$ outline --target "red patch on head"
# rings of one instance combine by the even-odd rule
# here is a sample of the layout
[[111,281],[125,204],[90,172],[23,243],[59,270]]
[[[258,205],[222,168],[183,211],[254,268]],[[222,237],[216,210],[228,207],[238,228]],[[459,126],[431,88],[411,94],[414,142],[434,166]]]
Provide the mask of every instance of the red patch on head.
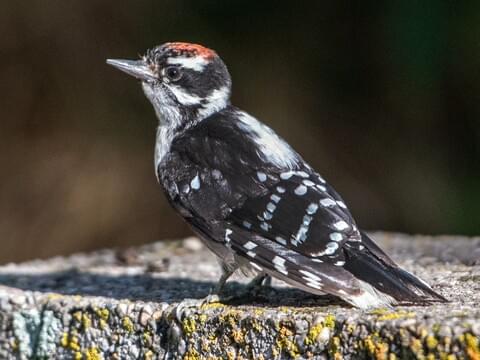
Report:
[[201,45],[181,42],[173,42],[166,44],[169,48],[180,53],[187,54],[191,56],[200,56],[206,59],[213,59],[216,55],[215,51],[212,50]]

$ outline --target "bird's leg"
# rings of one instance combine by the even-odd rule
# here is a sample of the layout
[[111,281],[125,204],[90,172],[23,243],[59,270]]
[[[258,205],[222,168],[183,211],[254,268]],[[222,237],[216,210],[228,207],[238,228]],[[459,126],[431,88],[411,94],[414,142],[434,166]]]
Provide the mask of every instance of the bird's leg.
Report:
[[203,305],[205,304],[224,301],[229,301],[232,297],[222,297],[221,294],[227,281],[234,272],[236,271],[237,267],[233,267],[222,264],[222,274],[219,279],[215,287],[212,290],[214,291],[201,300]]
[[185,311],[189,308],[196,307],[200,307],[208,304],[222,302],[227,302],[236,297],[234,296],[224,297],[220,296],[225,284],[228,279],[235,271],[238,267],[227,266],[222,263],[222,274],[216,286],[211,289],[209,294],[205,297],[200,299],[185,299],[177,305],[176,310],[176,315],[177,319],[181,320]]
[[219,294],[222,292],[227,280],[229,279],[231,275],[235,272],[236,268],[234,268],[226,266],[222,266],[222,274],[218,281],[217,285],[213,288],[213,294]]

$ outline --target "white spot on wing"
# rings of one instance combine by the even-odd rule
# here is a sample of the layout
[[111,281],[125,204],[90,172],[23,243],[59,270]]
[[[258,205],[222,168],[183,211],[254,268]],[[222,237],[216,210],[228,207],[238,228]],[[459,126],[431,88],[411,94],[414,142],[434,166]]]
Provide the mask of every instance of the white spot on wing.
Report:
[[311,203],[307,208],[307,211],[306,209],[307,214],[312,215],[316,213],[318,209],[319,205],[315,203]]
[[286,189],[284,187],[278,186],[277,185],[276,189],[278,193],[285,193]]
[[320,282],[321,280],[318,276],[308,271],[304,270],[300,270],[298,271],[306,277],[312,280]]
[[306,179],[302,181],[303,184],[310,187],[315,185],[315,183],[307,179]]
[[250,265],[254,268],[259,271],[263,271],[263,268],[258,265],[255,263],[251,261],[250,260]]
[[285,246],[287,245],[287,243],[286,239],[282,238],[284,237],[277,236],[276,238],[275,236],[275,240],[279,243]]
[[273,202],[278,203],[281,199],[281,197],[275,194],[274,194],[270,196],[270,198]]
[[191,180],[190,185],[193,190],[198,190],[200,187],[200,179],[198,174]]
[[334,206],[336,205],[336,202],[333,200],[329,198],[325,198],[321,200],[320,199],[320,203],[323,207],[327,207]]
[[314,186],[318,187],[316,188],[323,192],[326,192],[326,187],[322,185],[317,184]]
[[269,202],[266,207],[269,212],[273,213],[275,211],[276,207],[276,205],[274,203],[270,202]]
[[326,256],[327,255],[331,255],[335,253],[335,251],[339,248],[338,243],[334,242],[329,242],[325,251]]
[[294,172],[292,171],[287,171],[289,172],[284,172],[280,174],[280,178],[283,180],[287,180],[291,178],[293,176]]
[[229,243],[231,241],[230,236],[232,234],[232,230],[230,229],[226,229],[225,234],[225,242]]
[[307,192],[307,187],[304,185],[299,185],[294,191],[295,194],[299,196],[305,195]]
[[257,246],[258,245],[253,242],[249,241],[247,242],[242,246],[248,250],[251,250],[257,247]]
[[338,242],[342,241],[343,237],[342,233],[334,232],[329,234],[329,238],[333,241]]
[[341,231],[346,229],[350,227],[349,226],[345,221],[342,220],[337,222],[334,225],[334,226],[336,229]]
[[286,270],[285,263],[285,259],[279,256],[275,256],[272,261],[276,270],[279,272],[285,274],[283,275],[288,275],[288,271]]
[[337,201],[338,206],[340,206],[342,208],[346,209],[347,207],[345,203],[341,201]]
[[257,177],[259,181],[264,182],[267,180],[267,177],[265,173],[258,171],[257,173]]
[[266,222],[262,222],[260,225],[261,228],[265,231],[269,231],[269,228],[272,226],[270,225]]
[[303,171],[298,171],[294,173],[298,174],[297,175],[304,178],[308,178],[309,177],[308,173],[307,173]]
[[243,221],[243,226],[248,229],[250,229],[252,225],[251,223],[247,221]]

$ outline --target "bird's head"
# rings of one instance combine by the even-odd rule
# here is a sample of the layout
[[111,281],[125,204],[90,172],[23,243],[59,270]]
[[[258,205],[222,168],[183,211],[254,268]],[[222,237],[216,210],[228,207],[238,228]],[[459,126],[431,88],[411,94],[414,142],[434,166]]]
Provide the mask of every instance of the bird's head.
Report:
[[107,63],[141,80],[144,93],[153,105],[161,123],[176,127],[182,127],[202,119],[228,106],[231,90],[231,78],[225,65],[216,52],[200,45],[176,42],[171,42],[156,47],[150,50],[139,60],[108,59]]

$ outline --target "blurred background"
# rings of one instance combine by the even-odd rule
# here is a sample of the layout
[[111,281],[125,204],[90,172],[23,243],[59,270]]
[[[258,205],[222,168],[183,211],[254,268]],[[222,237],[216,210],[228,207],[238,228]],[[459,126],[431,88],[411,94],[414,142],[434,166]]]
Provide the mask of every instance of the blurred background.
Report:
[[0,263],[113,246],[126,246],[189,235],[191,231],[169,207],[154,177],[153,152],[156,117],[135,80],[104,64],[106,58],[135,58],[149,47],[168,41],[197,42],[217,50],[229,67],[234,83],[233,102],[268,123],[293,145],[344,196],[362,228],[429,234],[454,233],[471,235],[480,234],[480,2],[403,1],[225,1],[174,0],[128,1],[33,0],[0,2]]

